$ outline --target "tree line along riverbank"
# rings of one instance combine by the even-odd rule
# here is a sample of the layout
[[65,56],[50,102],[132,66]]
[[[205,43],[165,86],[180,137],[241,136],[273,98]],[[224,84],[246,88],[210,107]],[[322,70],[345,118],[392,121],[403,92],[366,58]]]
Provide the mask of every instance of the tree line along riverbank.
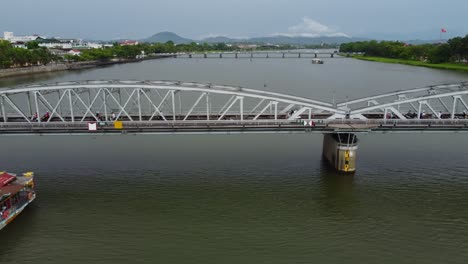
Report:
[[[200,44],[195,43],[175,45],[171,40],[165,43],[157,43],[151,44],[147,43],[143,43],[135,45],[121,45],[117,43],[110,47],[91,49],[85,49],[81,50],[79,55],[68,54],[60,55],[55,54],[48,49],[40,46],[36,41],[26,42],[26,49],[14,47],[10,42],[0,40],[0,69],[5,69],[22,67],[46,65],[50,63],[71,62],[102,61],[133,59],[152,54],[187,52],[233,51],[238,49],[236,46],[224,44],[225,43],[210,44],[206,43]],[[283,45],[276,47],[267,47],[264,49],[292,49],[291,45]]]
[[397,41],[366,41],[347,43],[340,45],[340,52],[345,53],[360,53],[360,54],[349,55],[358,59],[373,61],[388,63],[394,63],[443,69],[468,71],[468,34],[464,37],[458,37],[450,39],[446,43],[432,44],[410,45]]
[[[79,55],[68,54],[58,55],[44,47],[40,47],[38,42],[34,41],[26,43],[26,49],[15,47],[9,42],[0,40],[0,78],[35,73],[88,68],[112,64],[132,62],[150,59],[169,57],[161,54],[184,52],[209,52],[218,51],[218,52],[239,50],[236,46],[223,43],[210,44],[206,43],[200,44],[194,42],[187,44],[175,44],[171,41],[164,43],[143,43],[135,45],[121,45],[116,43],[111,47],[92,49],[85,49],[81,50]],[[294,48],[290,45],[274,46],[262,47],[262,49],[273,50],[281,50]]]

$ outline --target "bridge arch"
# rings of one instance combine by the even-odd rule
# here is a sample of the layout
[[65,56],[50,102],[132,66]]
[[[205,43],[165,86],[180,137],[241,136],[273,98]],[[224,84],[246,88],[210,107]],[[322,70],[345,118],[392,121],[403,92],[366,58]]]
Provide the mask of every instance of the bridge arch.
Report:
[[51,113],[44,118],[39,118],[38,122],[49,122],[53,121],[70,122],[81,122],[104,119],[109,121],[115,114],[115,119],[122,119],[132,121],[159,121],[164,122],[194,120],[214,121],[231,120],[276,120],[280,119],[293,120],[305,115],[310,119],[316,114],[333,115],[344,115],[345,111],[335,108],[332,104],[316,100],[274,92],[257,90],[239,87],[189,82],[167,81],[94,81],[66,82],[42,85],[38,84],[15,88],[0,90],[1,115],[3,122],[15,121],[22,122],[30,122],[35,113],[40,116],[46,112]]

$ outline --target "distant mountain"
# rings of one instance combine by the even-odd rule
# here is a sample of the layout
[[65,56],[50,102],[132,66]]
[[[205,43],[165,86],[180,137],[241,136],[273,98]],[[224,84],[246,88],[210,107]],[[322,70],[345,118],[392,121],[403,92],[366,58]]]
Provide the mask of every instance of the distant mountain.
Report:
[[347,37],[328,37],[324,36],[314,37],[295,37],[285,36],[277,35],[279,36],[265,37],[261,37],[253,38],[249,39],[250,42],[259,43],[281,44],[302,45],[315,45],[323,43],[328,44],[338,44],[357,41],[364,40],[364,39],[353,38]]
[[310,45],[317,45],[322,43],[329,44],[338,44],[350,42],[367,40],[369,39],[363,38],[337,37],[327,37],[323,36],[319,37],[294,37],[278,35],[279,36],[264,37],[260,37],[241,39],[236,39],[223,36],[212,37],[203,39],[197,41],[182,37],[174,33],[170,32],[162,32],[154,35],[148,38],[140,40],[141,42],[154,43],[164,43],[168,41],[172,41],[176,44],[185,44],[193,42],[206,43],[240,43],[269,44],[273,44]]
[[235,39],[222,36],[219,36],[215,37],[211,37],[202,39],[201,42],[212,43],[233,43],[242,42],[246,40],[239,39]]
[[165,43],[169,41],[173,41],[176,44],[185,44],[193,42],[193,40],[185,38],[182,37],[172,32],[160,32],[148,38],[140,40],[141,42],[154,43]]
[[222,43],[220,42],[229,43],[240,43],[273,44],[309,45],[318,45],[322,43],[329,44],[338,44],[357,41],[368,40],[364,38],[337,37],[295,37],[285,36],[277,35],[279,36],[263,37],[259,37],[244,39],[234,39],[226,37],[220,37],[208,38],[201,40],[201,42],[214,43]]

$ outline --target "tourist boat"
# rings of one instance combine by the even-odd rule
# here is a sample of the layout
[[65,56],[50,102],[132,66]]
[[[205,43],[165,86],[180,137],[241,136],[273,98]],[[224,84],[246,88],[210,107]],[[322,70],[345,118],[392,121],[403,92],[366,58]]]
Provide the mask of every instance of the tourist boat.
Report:
[[4,172],[0,172],[0,230],[4,228],[8,224],[26,208],[36,197],[34,189],[34,183],[33,176],[34,176],[32,172],[24,173],[21,177],[14,174]]
[[312,59],[312,64],[322,64],[325,62],[323,60],[319,59]]

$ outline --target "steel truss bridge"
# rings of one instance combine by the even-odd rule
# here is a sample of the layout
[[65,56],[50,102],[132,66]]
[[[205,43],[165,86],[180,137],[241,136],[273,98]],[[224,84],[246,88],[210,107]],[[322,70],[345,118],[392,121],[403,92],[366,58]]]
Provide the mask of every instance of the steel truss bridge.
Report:
[[[0,89],[0,134],[85,133],[185,133],[303,132],[332,133],[439,131],[449,132],[468,131],[468,120],[464,111],[468,113],[468,82],[433,86],[393,92],[334,104],[317,100],[279,93],[232,86],[172,81],[86,81],[28,85],[30,86]],[[90,123],[97,123],[97,131],[88,131]],[[116,126],[116,121],[121,121],[122,128]]]

